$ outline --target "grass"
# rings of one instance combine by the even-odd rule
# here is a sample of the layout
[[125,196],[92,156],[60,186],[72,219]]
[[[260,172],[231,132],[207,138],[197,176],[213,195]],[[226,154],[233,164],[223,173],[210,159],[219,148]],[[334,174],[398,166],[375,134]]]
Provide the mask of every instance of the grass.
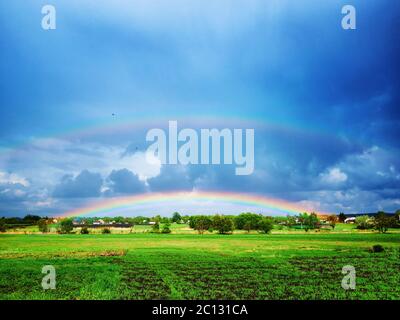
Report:
[[[225,236],[213,234],[172,234],[168,235],[143,233],[102,235],[98,234],[84,235],[42,235],[38,234],[28,235],[10,234],[0,235],[0,299],[400,299],[400,233],[389,234],[361,233],[343,231],[335,233],[278,233],[270,235],[250,234],[237,234]],[[57,290],[43,290],[41,286],[42,275],[41,270],[44,265],[54,265],[57,273]],[[340,284],[344,275],[340,272],[345,264],[356,267],[357,277],[357,290],[343,290]],[[382,244],[386,251],[372,254],[369,250],[375,244]]]

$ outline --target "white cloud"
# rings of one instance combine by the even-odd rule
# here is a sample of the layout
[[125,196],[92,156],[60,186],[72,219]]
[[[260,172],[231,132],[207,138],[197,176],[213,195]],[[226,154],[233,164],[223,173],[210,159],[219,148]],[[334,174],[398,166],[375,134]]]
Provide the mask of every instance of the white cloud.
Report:
[[346,181],[348,177],[347,176],[340,168],[332,168],[328,170],[328,172],[319,174],[322,181],[330,184],[334,184],[341,183]]
[[10,173],[2,172],[0,170],[0,184],[20,184],[26,187],[27,187],[30,185],[29,181],[25,178],[18,175],[14,173]]

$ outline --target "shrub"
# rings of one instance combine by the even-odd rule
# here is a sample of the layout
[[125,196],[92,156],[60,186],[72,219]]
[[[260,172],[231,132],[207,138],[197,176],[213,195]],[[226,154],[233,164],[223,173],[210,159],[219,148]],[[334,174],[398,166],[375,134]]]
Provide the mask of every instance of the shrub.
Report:
[[83,227],[80,232],[82,234],[89,234],[89,231],[87,227]]
[[382,252],[384,251],[384,247],[382,245],[378,244],[373,246],[372,245],[371,252],[375,253]]
[[171,224],[167,223],[163,226],[161,233],[166,234],[171,233],[170,225]]
[[106,228],[102,229],[102,234],[111,234],[111,230],[109,228]]

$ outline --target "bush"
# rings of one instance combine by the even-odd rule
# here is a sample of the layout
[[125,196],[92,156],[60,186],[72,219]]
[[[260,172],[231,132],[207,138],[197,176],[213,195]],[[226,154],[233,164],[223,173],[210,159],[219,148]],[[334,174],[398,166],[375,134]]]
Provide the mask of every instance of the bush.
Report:
[[111,230],[109,228],[106,228],[102,229],[102,234],[111,234]]
[[373,246],[372,245],[371,252],[375,253],[382,252],[384,251],[384,247],[382,245],[378,244]]
[[82,234],[89,234],[89,231],[87,227],[83,227],[80,232]]
[[161,233],[166,234],[167,234],[171,233],[170,226],[170,225],[171,224],[167,223],[163,226]]

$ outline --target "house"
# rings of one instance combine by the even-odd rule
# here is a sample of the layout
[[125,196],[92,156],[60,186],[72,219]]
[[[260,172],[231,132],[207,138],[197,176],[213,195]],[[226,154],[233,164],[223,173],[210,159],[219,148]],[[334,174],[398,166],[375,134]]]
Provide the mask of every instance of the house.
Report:
[[350,218],[346,218],[344,221],[344,223],[355,223],[356,219],[356,217],[348,217]]

